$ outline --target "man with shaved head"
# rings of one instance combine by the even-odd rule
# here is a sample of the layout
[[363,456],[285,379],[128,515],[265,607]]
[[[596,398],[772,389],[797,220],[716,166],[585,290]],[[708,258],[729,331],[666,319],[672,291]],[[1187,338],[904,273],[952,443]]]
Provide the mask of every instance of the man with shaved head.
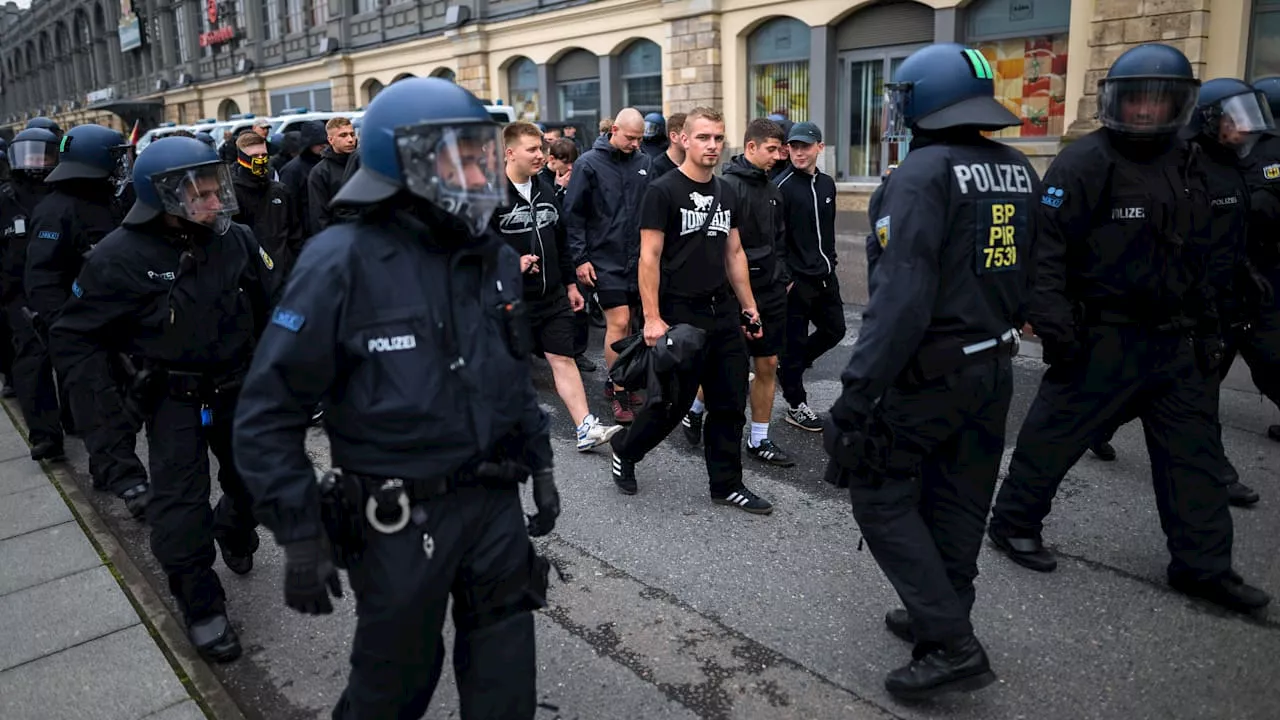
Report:
[[[644,134],[643,114],[631,107],[618,113],[608,134],[600,136],[591,148],[574,163],[564,201],[564,209],[569,246],[578,279],[583,285],[593,289],[606,317],[605,360],[610,367],[617,357],[610,345],[625,336],[629,329],[632,307],[638,305],[637,263],[639,252],[639,207],[650,178],[649,157],[637,151]],[[629,423],[639,399],[606,380],[605,397],[610,401],[616,422]]]

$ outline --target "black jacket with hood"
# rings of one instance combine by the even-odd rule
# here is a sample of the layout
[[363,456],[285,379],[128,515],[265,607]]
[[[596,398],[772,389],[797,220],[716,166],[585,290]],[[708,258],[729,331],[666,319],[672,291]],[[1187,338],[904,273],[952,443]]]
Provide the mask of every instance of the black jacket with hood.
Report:
[[508,179],[508,192],[513,204],[497,208],[490,221],[490,231],[493,236],[505,242],[522,256],[531,254],[537,256],[539,272],[523,274],[525,300],[538,300],[563,294],[566,286],[575,283],[575,270],[570,261],[564,222],[554,188],[539,173],[531,178],[532,183],[530,200],[526,200]]
[[642,152],[624,153],[611,146],[608,136],[600,136],[591,148],[575,162],[564,200],[564,213],[572,264],[575,268],[585,262],[591,262],[597,275],[597,287],[602,290],[624,291],[637,286],[636,272],[639,250],[639,215],[641,203],[649,182],[650,158]]
[[301,220],[296,213],[296,202],[282,183],[271,180],[269,176],[259,177],[238,163],[233,167],[233,180],[238,210],[231,220],[251,228],[258,242],[280,266],[278,273],[281,277],[285,277],[301,250],[304,234]]
[[739,200],[739,207],[734,209],[742,246],[746,254],[753,288],[766,289],[779,282],[785,286],[790,282],[790,272],[787,266],[786,228],[782,195],[777,186],[771,182],[766,172],[753,165],[742,155],[737,155],[724,165],[722,181],[731,186]]
[[315,235],[332,224],[350,219],[356,213],[346,208],[332,208],[329,203],[343,184],[346,171],[353,153],[343,154],[334,152],[331,148],[326,148],[322,154],[321,159],[310,171],[308,179],[308,208],[309,214],[306,219],[308,234]]
[[812,174],[791,167],[774,178],[784,200],[787,231],[787,260],[792,274],[824,279],[834,272],[836,264],[835,243],[836,187],[833,179],[819,170]]
[[327,144],[327,136],[322,122],[318,121],[303,123],[299,133],[300,150],[298,156],[287,163],[281,171],[279,179],[294,197],[300,218],[304,220],[310,217],[308,180],[312,169],[320,162],[321,156],[310,151],[313,146]]

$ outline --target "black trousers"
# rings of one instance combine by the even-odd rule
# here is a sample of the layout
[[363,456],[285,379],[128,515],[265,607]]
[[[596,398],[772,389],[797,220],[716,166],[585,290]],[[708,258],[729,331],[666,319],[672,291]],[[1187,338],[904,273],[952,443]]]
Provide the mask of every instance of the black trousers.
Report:
[[676,396],[663,403],[648,403],[637,413],[631,425],[611,439],[613,451],[624,460],[639,462],[674,430],[691,406],[700,385],[703,389],[706,412],[703,428],[704,453],[712,497],[723,497],[742,486],[741,444],[747,389],[748,355],[740,320],[740,307],[735,298],[723,297],[714,302],[707,300],[692,302],[666,298],[661,303],[662,318],[669,325],[690,324],[706,331],[706,344],[702,361],[693,365],[689,373],[676,379]]
[[[1228,336],[1227,354],[1224,363],[1224,374],[1237,352],[1244,360],[1251,372],[1251,379],[1260,392],[1273,403],[1280,407],[1280,298],[1276,298],[1271,307],[1262,310],[1253,321],[1248,331],[1235,336]],[[1280,287],[1280,266],[1264,273],[1272,285]]]
[[89,457],[89,469],[94,487],[118,495],[147,480],[146,470],[136,453],[136,438],[139,428],[125,415],[120,395],[113,378],[104,378],[90,386],[69,388],[68,393],[75,417],[75,424],[85,444]]
[[883,395],[877,415],[894,437],[893,451],[884,476],[858,477],[846,470],[854,516],[873,556],[899,595],[910,616],[918,643],[936,643],[973,634],[970,613],[975,600],[974,581],[978,574],[977,561],[1004,448],[1004,437],[1013,384],[1011,361],[1006,354],[955,371],[941,378],[919,385],[900,382]]
[[407,527],[389,536],[366,526],[366,545],[361,558],[350,565],[349,578],[357,600],[357,623],[348,684],[332,714],[333,720],[397,720],[424,716],[443,669],[444,648],[441,633],[451,595],[455,631],[453,658],[463,720],[531,720],[536,710],[536,672],[533,609],[545,606],[546,565],[536,559],[527,532],[516,484],[501,487],[469,486],[421,504],[422,523],[411,521]]
[[1014,536],[1038,536],[1061,481],[1097,435],[1125,418],[1141,418],[1151,463],[1157,505],[1171,558],[1169,575],[1208,580],[1230,571],[1233,528],[1225,482],[1221,477],[1223,451],[1216,419],[1216,390],[1196,366],[1193,348],[1185,336],[1157,333],[1138,326],[1099,326],[1088,329],[1088,360],[1073,366],[1051,366],[1046,372],[1020,433],[1007,476],[995,503],[991,523]]
[[[787,297],[785,343],[779,362],[779,381],[785,401],[792,407],[808,400],[803,384],[803,374],[817,359],[840,343],[847,331],[837,276],[833,273],[824,278],[819,278],[797,275],[793,286]],[[814,326],[814,331],[809,333],[810,323]]]
[[22,311],[24,300],[20,298],[10,303],[6,310],[13,336],[14,357],[12,378],[33,445],[50,441],[62,444],[63,438],[58,391],[49,354]]
[[13,364],[16,352],[15,344],[7,313],[0,313],[0,374],[4,375],[7,384],[13,385]]
[[[202,426],[200,404],[165,396],[159,401],[147,424],[152,498],[146,510],[152,551],[168,578],[169,586],[188,623],[225,612],[225,594],[214,567],[215,541],[240,553],[248,553],[257,524],[252,516],[252,497],[235,467],[231,439],[235,407],[233,398],[212,407],[212,425]],[[210,451],[219,462],[218,481],[224,494],[215,509],[210,507]]]

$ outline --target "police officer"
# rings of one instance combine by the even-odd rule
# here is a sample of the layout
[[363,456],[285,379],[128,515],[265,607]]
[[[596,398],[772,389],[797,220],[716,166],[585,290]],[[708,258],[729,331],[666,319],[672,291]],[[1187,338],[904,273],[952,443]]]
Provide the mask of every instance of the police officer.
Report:
[[[250,572],[258,543],[250,496],[236,470],[231,450],[231,435],[236,399],[256,336],[265,324],[275,291],[274,262],[245,227],[229,222],[237,206],[228,170],[213,149],[193,138],[167,137],[151,143],[138,157],[133,170],[138,199],[120,227],[102,240],[88,257],[67,303],[49,333],[55,361],[73,387],[106,395],[102,369],[111,355],[125,355],[134,371],[128,407],[146,420],[153,497],[147,511],[152,550],[183,615],[190,641],[203,656],[221,663],[240,656],[240,642],[226,615],[225,594],[213,565],[215,539],[227,567],[239,575]],[[218,460],[222,496],[215,511],[210,509],[210,451]]]
[[[440,634],[451,593],[456,634],[453,655],[463,718],[533,718],[536,700],[533,609],[543,606],[547,566],[534,555],[527,535],[549,533],[558,514],[547,418],[539,408],[528,365],[529,343],[522,316],[520,263],[516,251],[484,232],[490,216],[506,195],[486,159],[502,138],[480,101],[450,81],[422,78],[401,80],[380,93],[364,115],[360,168],[333,201],[364,209],[355,223],[335,225],[309,240],[260,344],[242,395],[235,436],[237,461],[254,493],[256,512],[284,547],[286,560],[285,601],[297,611],[316,614],[332,612],[329,592],[341,593],[322,534],[316,477],[304,446],[311,407],[324,397],[333,464],[360,501],[354,511],[364,542],[348,567],[358,612],[349,683],[332,715],[336,718],[420,717],[426,710],[440,675],[444,655]],[[526,531],[517,484],[532,470],[537,514]]]
[[996,680],[970,620],[984,523],[1000,465],[1013,383],[1012,360],[1030,277],[1035,228],[1034,202],[1039,180],[1023,154],[979,134],[1019,124],[1019,119],[995,101],[991,67],[980,53],[954,44],[935,44],[905,59],[887,90],[887,141],[911,133],[911,151],[884,189],[874,228],[882,253],[875,271],[877,280],[852,357],[842,375],[843,390],[824,425],[824,444],[851,495],[854,516],[871,551],[906,606],[885,617],[890,632],[916,644],[911,663],[888,674],[885,689],[900,699],[923,699],[951,691],[980,689]]
[[[1274,130],[1263,135],[1241,165],[1251,192],[1251,204],[1247,246],[1248,257],[1272,290],[1269,299],[1265,291],[1259,299],[1261,304],[1248,332],[1240,338],[1239,352],[1250,368],[1253,381],[1262,393],[1275,404],[1280,405],[1280,299],[1273,290],[1280,287],[1280,243],[1276,236],[1276,228],[1280,226],[1280,131]],[[1265,96],[1273,117],[1280,113],[1280,76],[1257,80],[1252,87]],[[1280,424],[1274,424],[1265,431],[1270,439],[1280,442]]]
[[1231,566],[1232,524],[1226,488],[1219,482],[1221,450],[1212,410],[1211,385],[1196,364],[1213,362],[1213,335],[1218,329],[1208,269],[1212,249],[1211,210],[1204,166],[1178,134],[1195,110],[1198,82],[1186,57],[1173,47],[1148,43],[1121,54],[1099,84],[1099,118],[1103,127],[1067,146],[1050,167],[1041,201],[1035,291],[1029,315],[1049,366],[1025,421],[988,529],[993,543],[1019,564],[1045,573],[1056,568],[1056,560],[1045,548],[1040,534],[1059,483],[1099,431],[1128,416],[1143,419],[1158,508],[1171,557],[1167,578],[1174,589],[1242,612],[1266,606],[1268,595],[1244,583]]
[[[117,228],[125,213],[118,203],[115,179],[123,170],[124,139],[119,132],[93,124],[73,127],[60,141],[59,164],[45,179],[54,189],[32,214],[32,239],[27,250],[25,284],[28,305],[45,327],[53,322],[72,291],[73,283],[80,271],[86,254],[104,237]],[[68,401],[89,455],[89,467],[95,489],[107,490],[124,500],[133,517],[142,517],[147,501],[147,474],[135,452],[137,424],[121,411],[121,398],[113,388],[124,380],[114,358],[103,370],[109,376],[80,388],[86,392],[71,391],[70,384],[61,393]]]
[[0,185],[0,230],[3,234],[3,292],[0,296],[13,341],[12,381],[18,394],[18,401],[28,428],[32,460],[52,460],[64,457],[62,428],[60,423],[57,391],[43,338],[37,336],[29,318],[23,283],[27,246],[31,235],[31,214],[52,188],[43,181],[57,163],[57,136],[45,129],[29,128],[19,132],[9,146],[7,155],[12,175],[10,181]]
[[35,128],[45,129],[53,133],[60,140],[63,134],[62,130],[58,123],[50,118],[42,116],[37,116],[28,121],[25,127],[26,129]]
[[644,115],[644,134],[641,143],[641,150],[653,160],[656,160],[667,151],[669,143],[666,120],[661,113],[653,112]]

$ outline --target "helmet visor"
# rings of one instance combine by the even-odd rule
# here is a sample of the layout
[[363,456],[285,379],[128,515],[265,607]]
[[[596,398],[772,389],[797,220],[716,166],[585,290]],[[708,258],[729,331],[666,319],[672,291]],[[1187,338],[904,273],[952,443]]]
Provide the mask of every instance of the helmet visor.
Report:
[[643,135],[646,138],[653,138],[664,134],[664,128],[662,124],[652,121],[645,120]]
[[152,176],[152,183],[166,213],[211,228],[220,235],[229,227],[231,217],[239,210],[229,169],[224,163],[208,163],[186,168],[181,168]]
[[1197,101],[1197,81],[1183,78],[1112,78],[1101,80],[1098,97],[1098,118],[1103,125],[1115,131],[1135,135],[1161,135],[1175,133],[1188,123]]
[[1227,147],[1234,149],[1241,158],[1247,156],[1256,144],[1262,134],[1275,129],[1275,123],[1265,96],[1260,93],[1247,93],[1226,98],[1219,104],[1216,122],[1209,125],[1208,129],[1216,134],[1217,141]]
[[909,143],[912,135],[910,128],[906,123],[907,112],[911,91],[911,83],[885,83],[882,113],[883,142]]
[[412,194],[435,205],[462,220],[473,235],[478,236],[484,232],[495,209],[506,202],[506,183],[500,180],[502,165],[500,157],[501,127],[493,123],[426,124],[399,128],[396,134],[396,144],[405,187]]
[[32,172],[49,172],[57,163],[57,147],[55,143],[36,140],[24,140],[11,143],[8,152],[9,161],[11,169]]

